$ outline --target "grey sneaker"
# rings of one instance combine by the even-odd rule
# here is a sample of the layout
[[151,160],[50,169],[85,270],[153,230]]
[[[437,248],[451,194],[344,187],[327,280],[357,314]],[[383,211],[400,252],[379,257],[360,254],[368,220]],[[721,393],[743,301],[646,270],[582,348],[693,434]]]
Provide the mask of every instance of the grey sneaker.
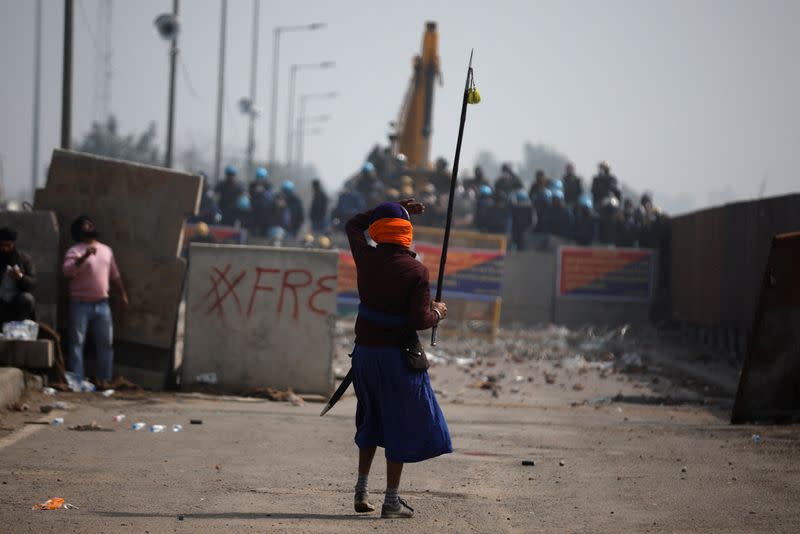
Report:
[[398,498],[398,503],[396,507],[391,507],[384,503],[382,507],[381,517],[386,519],[403,518],[412,518],[414,515],[414,511],[403,498]]
[[366,492],[361,493],[357,492],[354,497],[354,506],[355,512],[360,513],[367,513],[375,511],[375,507],[368,502],[368,493]]

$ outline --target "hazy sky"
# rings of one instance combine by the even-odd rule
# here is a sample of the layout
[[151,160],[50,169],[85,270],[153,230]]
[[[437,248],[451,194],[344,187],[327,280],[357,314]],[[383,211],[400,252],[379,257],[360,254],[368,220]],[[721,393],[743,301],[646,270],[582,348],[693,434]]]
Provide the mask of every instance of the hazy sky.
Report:
[[[274,26],[326,22],[325,30],[286,34],[281,41],[278,156],[285,154],[288,71],[291,64],[335,60],[336,69],[299,72],[298,94],[337,90],[339,99],[309,101],[309,114],[331,113],[323,133],[308,140],[307,154],[331,189],[357,168],[371,145],[385,142],[388,122],[396,118],[427,19],[439,23],[441,65],[445,84],[436,94],[432,153],[452,160],[466,63],[470,48],[475,48],[475,76],[484,101],[470,108],[461,162],[471,165],[478,151],[488,148],[502,160],[521,161],[523,142],[549,144],[574,160],[581,175],[591,178],[600,159],[608,159],[618,177],[637,190],[654,190],[657,200],[673,212],[756,196],[765,177],[767,196],[799,190],[797,172],[800,149],[800,1],[681,1],[473,1],[261,0],[258,102],[267,112],[257,123],[256,152],[262,160],[267,154]],[[167,44],[154,32],[153,19],[171,8],[171,0],[113,0],[111,111],[118,116],[122,132],[139,132],[156,120],[160,143],[164,143],[167,83]],[[0,0],[0,154],[6,190],[13,196],[30,192],[32,128],[34,0]],[[220,0],[185,0],[181,1],[180,67],[177,87],[176,152],[193,144],[213,160]],[[229,0],[224,147],[227,155],[243,156],[248,127],[235,102],[249,92],[252,0]],[[63,1],[44,0],[41,150],[41,172],[59,141]],[[75,0],[75,27],[73,139],[87,131],[96,111],[95,74],[98,0]]]

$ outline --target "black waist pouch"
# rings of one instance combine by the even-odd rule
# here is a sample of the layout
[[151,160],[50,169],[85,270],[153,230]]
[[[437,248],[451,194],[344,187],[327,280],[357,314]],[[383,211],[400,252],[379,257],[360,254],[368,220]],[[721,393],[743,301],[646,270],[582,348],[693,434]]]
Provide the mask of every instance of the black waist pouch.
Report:
[[422,346],[416,331],[412,331],[402,349],[402,355],[404,363],[409,370],[416,371],[424,371],[428,369],[430,365],[425,352]]

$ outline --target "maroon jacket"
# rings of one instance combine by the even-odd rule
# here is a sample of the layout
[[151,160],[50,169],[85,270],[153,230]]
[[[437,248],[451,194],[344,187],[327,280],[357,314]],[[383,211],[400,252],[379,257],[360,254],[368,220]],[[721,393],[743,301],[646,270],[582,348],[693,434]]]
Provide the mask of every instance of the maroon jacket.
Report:
[[368,228],[371,211],[353,216],[347,223],[345,228],[356,265],[358,289],[361,303],[371,309],[383,314],[408,317],[408,327],[383,325],[366,319],[360,315],[356,320],[355,331],[356,336],[355,343],[364,346],[401,346],[407,341],[410,330],[425,330],[437,324],[438,315],[431,309],[428,269],[415,259],[416,255],[404,247],[391,244],[380,244],[376,247],[370,247],[364,234]]

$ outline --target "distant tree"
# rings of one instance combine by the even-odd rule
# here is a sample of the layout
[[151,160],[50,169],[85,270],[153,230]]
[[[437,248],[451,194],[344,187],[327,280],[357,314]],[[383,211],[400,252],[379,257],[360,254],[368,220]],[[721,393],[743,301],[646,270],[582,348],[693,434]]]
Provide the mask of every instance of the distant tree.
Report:
[[567,156],[548,146],[541,144],[534,145],[527,141],[523,146],[523,160],[520,172],[521,177],[526,183],[532,181],[535,171],[540,169],[543,170],[548,178],[556,179],[560,179],[563,175],[565,167],[570,160]]
[[180,167],[187,172],[192,173],[205,172],[211,180],[214,180],[214,174],[213,163],[207,157],[208,152],[200,149],[196,144],[192,143],[187,147],[179,151],[178,160]]
[[153,165],[159,165],[163,163],[160,159],[158,149],[155,145],[156,133],[155,122],[151,122],[146,131],[137,136],[130,134],[123,136],[119,134],[118,121],[114,115],[110,115],[105,123],[93,122],[89,131],[75,147],[78,151],[129,161]]
[[500,172],[501,164],[497,159],[493,153],[487,150],[482,150],[477,155],[475,159],[474,165],[479,166],[483,169],[484,175],[490,182],[494,183],[495,178],[499,176]]

